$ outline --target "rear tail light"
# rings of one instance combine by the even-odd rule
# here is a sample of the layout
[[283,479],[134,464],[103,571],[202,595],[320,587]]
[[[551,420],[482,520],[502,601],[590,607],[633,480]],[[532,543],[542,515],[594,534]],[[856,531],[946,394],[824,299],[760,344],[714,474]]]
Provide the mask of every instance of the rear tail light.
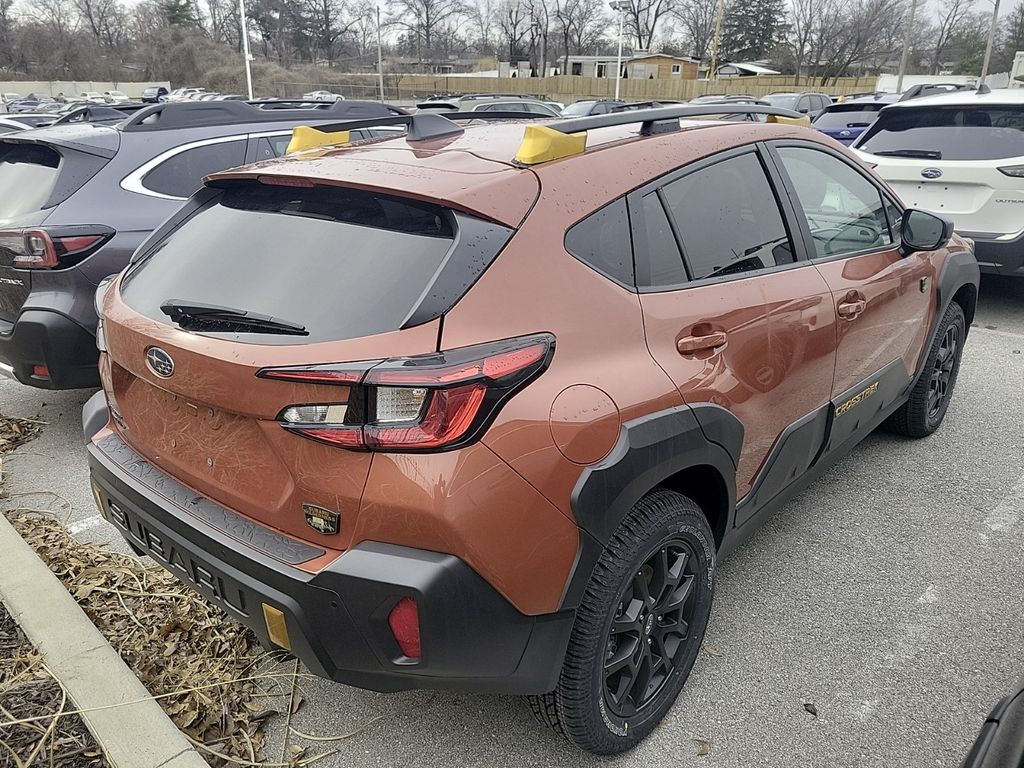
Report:
[[93,251],[113,234],[113,230],[105,229],[90,233],[81,233],[77,227],[72,230],[51,231],[40,229],[0,230],[0,250],[5,250],[11,253],[14,267],[32,269],[48,269],[76,263]]
[[403,655],[409,659],[418,661],[422,655],[418,608],[414,599],[410,597],[404,597],[395,604],[389,614],[388,623],[394,637]]
[[264,369],[256,375],[266,379],[348,387],[348,400],[344,403],[309,403],[287,406],[277,417],[282,427],[306,438],[348,449],[384,451],[431,451],[456,449],[475,440],[492,420],[505,401],[544,370],[554,351],[554,337],[546,333],[428,355],[334,365]]
[[1024,165],[1000,167],[997,169],[1006,176],[1017,178],[1024,178]]

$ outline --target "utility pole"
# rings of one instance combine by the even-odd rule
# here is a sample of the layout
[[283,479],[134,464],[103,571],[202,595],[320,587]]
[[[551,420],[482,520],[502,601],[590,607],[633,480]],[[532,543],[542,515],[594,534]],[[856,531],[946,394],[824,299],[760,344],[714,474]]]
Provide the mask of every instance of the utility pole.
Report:
[[995,0],[993,13],[992,15],[985,54],[981,73],[978,84],[979,86],[984,85],[988,72],[993,45],[998,23],[1000,0]]
[[385,100],[384,91],[383,67],[382,60],[382,39],[380,13],[379,3],[376,8],[377,38],[377,59],[378,77],[379,99],[382,104]]
[[908,63],[909,55],[912,42],[915,14],[916,12],[917,0],[911,0],[911,3],[906,23],[905,39],[899,67],[897,85],[897,93],[902,93],[903,89],[903,83]]
[[718,52],[720,41],[722,20],[724,13],[724,0],[717,0],[715,27],[712,43],[710,66],[708,73],[708,81],[713,78],[717,80],[717,68]]
[[248,97],[250,101],[254,99],[251,68],[251,59],[248,34],[247,29],[247,24],[244,0],[239,0],[240,19],[245,69]]

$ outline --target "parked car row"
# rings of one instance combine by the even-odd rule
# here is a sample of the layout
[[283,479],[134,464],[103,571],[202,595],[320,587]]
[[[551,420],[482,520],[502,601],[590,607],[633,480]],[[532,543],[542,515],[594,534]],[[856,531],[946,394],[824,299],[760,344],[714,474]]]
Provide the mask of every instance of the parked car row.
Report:
[[254,632],[268,648],[292,653],[317,675],[379,691],[440,687],[529,696],[535,715],[582,749],[607,755],[635,747],[667,715],[696,661],[709,620],[719,562],[777,508],[880,425],[911,439],[930,436],[946,418],[977,301],[979,271],[972,240],[956,234],[931,189],[887,184],[890,164],[951,161],[950,174],[967,173],[962,143],[979,138],[1006,179],[1024,177],[1001,153],[1019,149],[1016,98],[983,93],[959,107],[934,96],[887,107],[857,144],[864,161],[806,124],[809,114],[748,96],[680,105],[589,102],[574,117],[475,125],[475,107],[529,103],[491,94],[436,102],[412,114],[373,102],[314,100],[259,102],[191,100],[147,106],[114,125],[63,125],[0,137],[0,362],[21,383],[52,388],[101,385],[82,413],[93,491],[99,509],[137,553],[150,556]]

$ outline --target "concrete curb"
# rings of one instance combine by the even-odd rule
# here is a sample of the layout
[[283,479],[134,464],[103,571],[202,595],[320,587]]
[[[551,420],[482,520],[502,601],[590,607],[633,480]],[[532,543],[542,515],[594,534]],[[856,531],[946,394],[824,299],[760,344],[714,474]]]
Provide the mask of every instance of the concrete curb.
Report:
[[209,768],[208,764],[173,723],[82,610],[66,589],[0,513],[0,550],[3,566],[0,570],[0,596],[15,620],[42,655],[49,669],[66,688],[77,709],[110,707],[82,713],[82,717],[115,768]]

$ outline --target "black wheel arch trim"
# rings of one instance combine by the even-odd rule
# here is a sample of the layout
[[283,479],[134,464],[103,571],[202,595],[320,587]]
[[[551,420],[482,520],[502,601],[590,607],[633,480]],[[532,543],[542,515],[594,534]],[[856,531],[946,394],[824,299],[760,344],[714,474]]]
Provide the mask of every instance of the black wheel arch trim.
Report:
[[[623,424],[618,440],[610,454],[602,461],[583,470],[571,496],[573,514],[582,531],[577,559],[563,595],[562,608],[575,608],[579,603],[594,565],[612,534],[636,502],[651,490],[680,471],[700,466],[709,466],[721,476],[728,498],[726,508],[731,516],[735,507],[735,470],[743,433],[742,424],[726,409],[709,404],[700,404],[693,407],[683,405],[650,414]],[[727,521],[726,530],[732,527],[732,519]]]
[[[939,332],[942,320],[952,300],[961,289],[969,285],[973,287],[973,301],[976,306],[980,283],[980,267],[973,253],[966,250],[957,250],[949,253],[940,270],[936,287],[936,310],[926,343],[923,347],[913,379],[915,383],[922,373],[928,357],[927,353]],[[965,309],[965,341],[973,318],[973,307]]]

